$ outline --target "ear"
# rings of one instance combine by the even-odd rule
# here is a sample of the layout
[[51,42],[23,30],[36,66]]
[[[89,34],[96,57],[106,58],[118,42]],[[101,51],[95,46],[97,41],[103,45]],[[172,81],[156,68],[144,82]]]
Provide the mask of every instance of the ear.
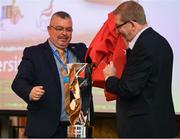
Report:
[[50,26],[47,26],[47,30],[50,30],[51,29]]
[[133,28],[136,27],[137,23],[138,22],[132,21],[130,21],[131,24]]
[[133,32],[136,31],[139,25],[138,23],[134,21],[130,21],[131,27],[132,25],[132,30]]

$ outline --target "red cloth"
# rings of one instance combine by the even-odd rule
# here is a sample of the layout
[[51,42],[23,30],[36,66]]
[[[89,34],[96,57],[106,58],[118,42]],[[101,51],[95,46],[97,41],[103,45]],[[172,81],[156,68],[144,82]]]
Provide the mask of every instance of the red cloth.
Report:
[[[117,77],[120,78],[126,62],[126,51],[127,47],[122,37],[121,36],[116,34],[115,29],[115,25],[114,16],[112,13],[108,13],[108,18],[104,24],[94,38],[91,43],[86,54],[85,61],[89,55],[89,57],[90,57],[94,66],[92,70],[92,74],[93,86],[97,87],[104,88],[105,82],[105,80],[103,74],[103,70],[108,63],[112,60],[117,71]],[[107,101],[115,100],[116,99],[116,95],[111,94],[104,90],[105,96]]]

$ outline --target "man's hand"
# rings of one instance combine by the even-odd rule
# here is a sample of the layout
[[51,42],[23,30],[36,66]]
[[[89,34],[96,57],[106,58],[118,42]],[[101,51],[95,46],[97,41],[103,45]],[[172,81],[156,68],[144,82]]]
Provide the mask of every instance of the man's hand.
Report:
[[44,95],[45,91],[43,88],[43,86],[37,86],[33,87],[29,95],[30,100],[37,101],[38,100]]
[[116,76],[116,70],[114,66],[112,61],[111,60],[110,64],[107,65],[103,70],[103,72],[105,80],[109,77],[112,76]]

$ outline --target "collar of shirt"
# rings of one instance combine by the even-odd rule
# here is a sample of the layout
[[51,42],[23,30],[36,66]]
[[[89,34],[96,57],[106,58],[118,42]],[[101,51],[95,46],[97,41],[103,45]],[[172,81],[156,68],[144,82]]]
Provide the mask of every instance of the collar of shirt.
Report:
[[[48,42],[53,51],[57,52],[57,49],[53,43],[48,39]],[[67,51],[67,47],[65,50],[65,54]]]
[[132,50],[134,46],[134,45],[139,37],[143,31],[145,31],[148,27],[149,29],[149,26],[145,26],[147,27],[144,27],[141,31],[137,33],[135,37],[133,38],[131,42],[130,41],[128,47]]

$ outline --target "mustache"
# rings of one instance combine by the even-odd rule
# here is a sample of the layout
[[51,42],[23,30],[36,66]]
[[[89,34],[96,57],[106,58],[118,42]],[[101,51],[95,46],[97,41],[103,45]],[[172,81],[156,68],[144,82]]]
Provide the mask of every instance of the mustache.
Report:
[[63,35],[56,37],[59,39],[68,39],[69,37],[64,35],[62,36]]

